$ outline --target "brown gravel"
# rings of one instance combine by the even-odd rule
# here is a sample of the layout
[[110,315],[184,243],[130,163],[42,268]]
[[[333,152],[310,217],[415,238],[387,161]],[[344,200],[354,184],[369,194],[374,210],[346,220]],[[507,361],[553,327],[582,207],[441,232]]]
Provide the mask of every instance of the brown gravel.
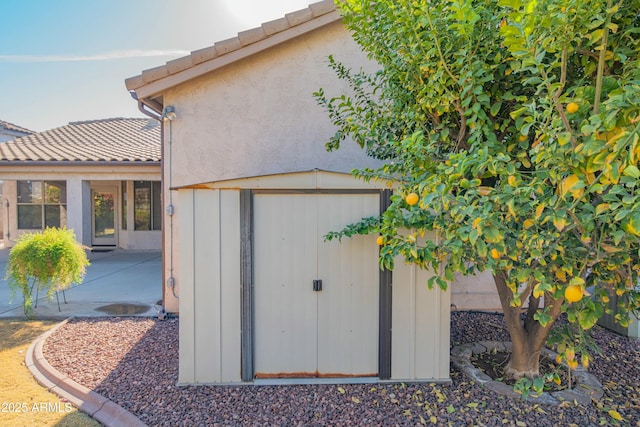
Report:
[[[119,404],[151,426],[204,426],[227,425],[278,426],[411,426],[415,425],[464,426],[568,426],[625,425],[640,426],[640,341],[618,336],[597,326],[592,333],[604,354],[595,358],[589,369],[604,383],[605,397],[587,407],[566,403],[558,408],[531,404],[497,395],[470,382],[459,372],[452,367],[452,383],[447,385],[423,384],[399,384],[216,387],[177,387],[178,351],[178,319],[161,321],[145,318],[75,319],[62,327],[47,340],[43,351],[49,363],[71,378]],[[502,315],[464,312],[453,312],[451,322],[451,345],[483,340],[508,340]],[[615,421],[616,414],[623,416],[623,421]]]

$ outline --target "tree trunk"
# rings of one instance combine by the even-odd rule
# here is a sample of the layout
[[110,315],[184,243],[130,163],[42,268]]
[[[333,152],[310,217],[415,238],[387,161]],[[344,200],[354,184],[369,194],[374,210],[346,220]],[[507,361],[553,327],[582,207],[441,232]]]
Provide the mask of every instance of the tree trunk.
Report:
[[[551,322],[544,327],[533,318],[538,308],[539,301],[535,297],[528,298],[529,295],[523,296],[523,301],[529,300],[530,307],[527,311],[526,317],[521,319],[522,306],[511,306],[511,301],[513,297],[513,293],[506,283],[506,276],[503,272],[494,275],[495,284],[499,295],[508,331],[510,335],[512,344],[512,353],[504,373],[509,377],[517,379],[524,377],[533,378],[540,375],[540,356],[551,329],[561,311],[562,301],[553,299],[551,295],[545,295],[545,305],[550,307],[549,314],[552,318]],[[532,285],[527,289],[533,289]]]
[[525,342],[525,345],[517,345],[513,342],[513,347],[510,359],[505,369],[505,373],[507,377],[516,379],[524,377],[534,378],[540,375],[540,350],[530,348]]

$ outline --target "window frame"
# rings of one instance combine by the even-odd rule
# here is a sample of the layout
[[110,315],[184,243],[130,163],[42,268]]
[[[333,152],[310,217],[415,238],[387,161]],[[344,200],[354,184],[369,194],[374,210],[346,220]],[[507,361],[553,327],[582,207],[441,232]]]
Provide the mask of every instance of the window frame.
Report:
[[[161,181],[148,181],[136,180],[133,184],[133,208],[134,212],[133,231],[162,231],[162,204]],[[138,192],[142,190],[147,190],[148,194],[144,196]],[[145,218],[139,219],[140,213],[145,213]],[[143,202],[146,206],[140,206]]]
[[[67,225],[67,180],[16,180],[16,204],[17,226],[17,230],[43,230],[48,227],[63,227]],[[35,222],[26,224],[24,222],[27,216],[20,214],[21,210],[28,207],[34,211],[39,210],[39,218],[37,226]],[[24,184],[29,186],[28,201],[21,201],[22,193],[21,188]],[[48,186],[62,190],[56,195],[51,192]],[[51,215],[46,212],[57,212],[57,215]],[[52,217],[57,220],[52,224],[51,221]],[[33,191],[36,189],[35,185],[39,186],[38,191]],[[55,201],[50,201],[53,194]],[[52,207],[57,208],[52,211]],[[34,202],[34,193],[36,199]]]

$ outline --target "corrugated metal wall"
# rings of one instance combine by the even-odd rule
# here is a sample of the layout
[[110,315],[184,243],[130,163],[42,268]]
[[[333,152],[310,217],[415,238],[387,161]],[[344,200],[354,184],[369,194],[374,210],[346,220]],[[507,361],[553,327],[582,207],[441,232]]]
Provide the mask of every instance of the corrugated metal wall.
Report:
[[392,378],[398,380],[404,379],[409,380],[444,380],[449,378],[450,316],[450,290],[428,289],[426,280],[434,274],[411,265],[404,264],[403,259],[396,259],[396,265],[393,271],[393,297],[392,320],[393,327],[392,342]]
[[[254,215],[255,369],[257,377],[292,376],[377,375],[378,283],[377,248],[373,236],[361,236],[339,242],[324,242],[324,235],[331,230],[337,230],[364,217],[378,214],[379,194],[255,194],[254,199]],[[313,292],[313,280],[322,280],[323,291]]]
[[177,213],[179,232],[179,276],[176,284],[179,289],[180,307],[180,334],[179,383],[186,384],[233,382],[240,381],[240,275],[239,192],[231,190],[180,190]]
[[317,366],[317,341],[316,337],[317,315],[317,295],[310,289],[317,274],[317,211],[313,195],[299,195],[291,198],[273,195],[255,195],[254,200],[254,342],[255,372],[271,374],[289,372],[306,373],[315,371]]

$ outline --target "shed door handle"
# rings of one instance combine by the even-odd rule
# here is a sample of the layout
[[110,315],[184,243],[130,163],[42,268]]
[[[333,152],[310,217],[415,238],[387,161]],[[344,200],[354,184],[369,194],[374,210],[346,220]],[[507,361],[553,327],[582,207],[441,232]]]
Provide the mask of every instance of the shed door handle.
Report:
[[317,292],[322,291],[322,280],[313,280],[313,291]]

